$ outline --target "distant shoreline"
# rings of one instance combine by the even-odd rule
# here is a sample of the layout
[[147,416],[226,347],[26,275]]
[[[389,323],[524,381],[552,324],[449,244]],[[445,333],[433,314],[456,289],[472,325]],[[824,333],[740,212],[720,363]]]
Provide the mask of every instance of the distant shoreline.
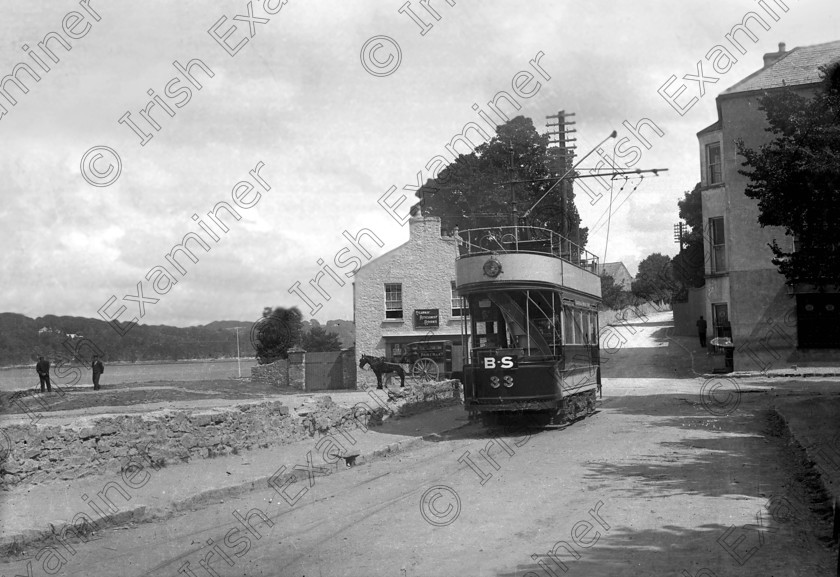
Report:
[[[193,359],[169,360],[160,360],[138,361],[134,362],[128,361],[112,361],[105,364],[109,366],[122,366],[127,365],[131,366],[152,365],[181,364],[207,363],[222,362],[235,362],[238,358],[217,358],[215,359]],[[30,368],[34,370],[35,363],[28,364],[4,366],[0,367],[0,370],[25,369]],[[241,357],[237,360],[244,361],[255,361],[256,357]],[[86,367],[87,364],[73,363],[66,366],[74,367]]]

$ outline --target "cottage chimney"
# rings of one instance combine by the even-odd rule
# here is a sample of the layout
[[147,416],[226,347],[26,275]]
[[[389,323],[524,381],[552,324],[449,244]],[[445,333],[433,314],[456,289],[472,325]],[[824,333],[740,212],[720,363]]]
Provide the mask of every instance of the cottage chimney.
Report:
[[763,58],[764,60],[764,67],[767,67],[773,64],[781,58],[786,54],[786,45],[783,41],[778,44],[779,49],[777,52],[764,54]]
[[432,217],[414,216],[409,219],[410,231],[410,239],[439,239],[441,236],[441,219],[438,217]]

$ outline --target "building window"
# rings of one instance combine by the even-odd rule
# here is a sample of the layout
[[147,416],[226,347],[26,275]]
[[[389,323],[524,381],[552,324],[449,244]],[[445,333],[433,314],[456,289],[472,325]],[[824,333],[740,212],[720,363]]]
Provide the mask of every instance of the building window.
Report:
[[721,151],[720,143],[706,145],[707,178],[708,180],[708,185],[720,184],[722,181],[722,174]]
[[455,281],[451,281],[451,317],[456,318],[468,316],[468,309],[462,307],[462,298],[459,296],[457,294]]
[[727,272],[726,261],[724,231],[724,221],[723,217],[709,218],[709,230],[711,249],[711,273],[716,273]]
[[402,286],[400,283],[385,283],[385,319],[403,319]]

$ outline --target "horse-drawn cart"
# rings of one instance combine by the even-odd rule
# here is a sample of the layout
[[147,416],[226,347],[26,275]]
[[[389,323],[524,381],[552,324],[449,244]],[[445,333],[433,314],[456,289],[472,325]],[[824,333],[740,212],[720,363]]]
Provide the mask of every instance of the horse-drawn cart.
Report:
[[400,362],[409,365],[411,376],[416,380],[425,382],[436,381],[450,377],[452,372],[452,345],[451,341],[440,340],[442,341],[419,341],[410,343],[405,346],[406,352]]

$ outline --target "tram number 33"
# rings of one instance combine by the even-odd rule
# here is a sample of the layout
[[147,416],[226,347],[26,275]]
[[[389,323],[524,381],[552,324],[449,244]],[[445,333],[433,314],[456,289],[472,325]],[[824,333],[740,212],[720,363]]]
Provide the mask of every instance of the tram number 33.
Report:
[[494,369],[499,368],[504,369],[517,368],[517,358],[514,356],[505,356],[501,357],[485,357],[483,360],[483,369]]

